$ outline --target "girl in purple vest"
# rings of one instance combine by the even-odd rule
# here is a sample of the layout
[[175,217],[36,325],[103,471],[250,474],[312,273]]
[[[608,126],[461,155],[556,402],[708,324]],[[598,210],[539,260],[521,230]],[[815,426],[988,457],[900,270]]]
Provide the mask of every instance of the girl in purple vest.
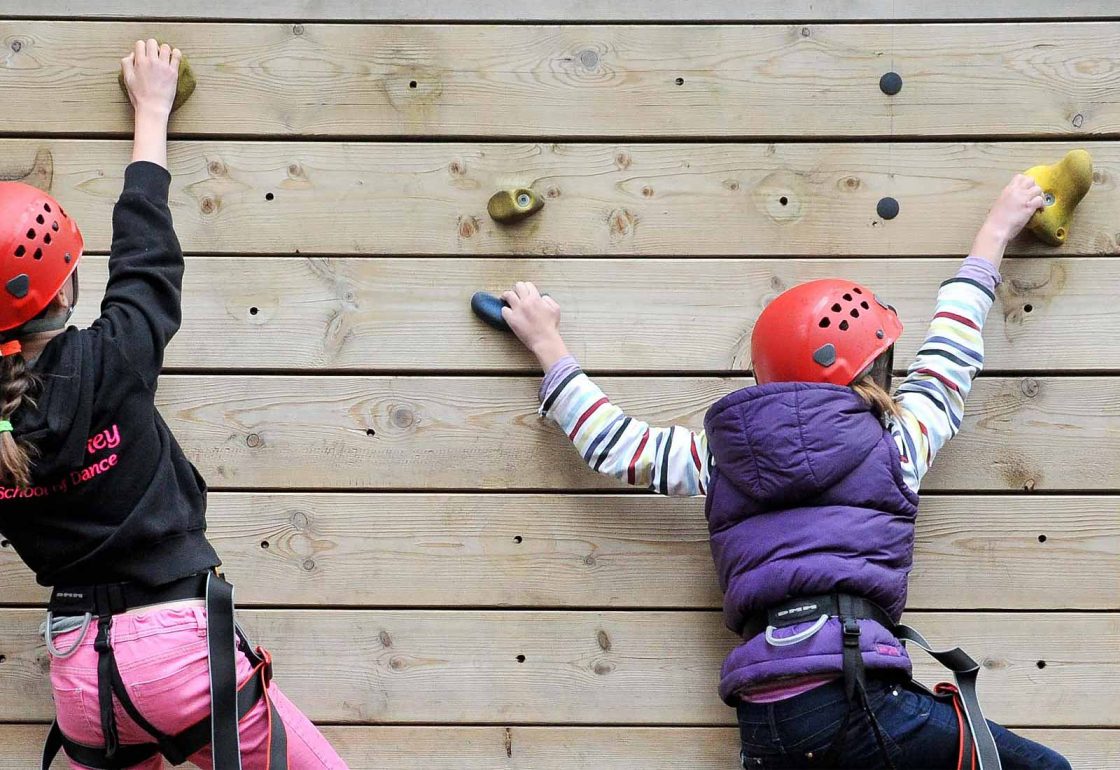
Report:
[[[540,412],[563,429],[588,464],[597,471],[665,495],[705,495],[712,553],[720,576],[726,624],[745,639],[723,663],[720,694],[738,712],[744,768],[968,768],[972,763],[969,719],[963,718],[962,699],[934,694],[910,681],[911,662],[898,637],[907,631],[896,624],[905,604],[920,484],[938,451],[960,429],[965,400],[983,363],[982,325],[994,300],[1004,249],[1043,204],[1042,191],[1030,178],[1019,175],[1002,191],[958,273],[942,285],[927,335],[902,384],[890,395],[893,347],[903,328],[895,312],[868,288],[847,280],[812,281],[783,293],[762,312],[751,335],[755,385],[729,394],[708,410],[703,433],[680,427],[658,428],[622,413],[580,369],[560,336],[560,305],[526,282],[505,293],[503,317],[544,369]],[[976,718],[971,726],[988,738],[988,770],[1000,763],[1008,770],[1055,770],[1071,767],[1058,753],[996,725]]]
[[78,296],[77,270],[85,244],[75,222],[52,196],[21,183],[0,182],[0,532],[52,594],[44,627],[57,720],[50,733],[42,768],[62,749],[72,768],[159,770],[164,759],[221,770],[343,770],[347,766],[308,719],[272,684],[269,654],[251,647],[234,624],[232,590],[215,572],[221,561],[205,535],[206,485],[159,414],[154,402],[165,347],[180,326],[184,261],[168,205],[167,125],[176,90],[180,51],[142,40],[121,63],[135,115],[135,137],[121,195],[115,207],[106,287],[99,317],[86,329],[67,325]]

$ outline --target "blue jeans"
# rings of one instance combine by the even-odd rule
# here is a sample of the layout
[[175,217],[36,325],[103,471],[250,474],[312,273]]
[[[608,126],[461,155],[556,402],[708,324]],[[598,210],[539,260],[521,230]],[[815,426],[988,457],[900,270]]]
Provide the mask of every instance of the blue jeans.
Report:
[[[841,681],[835,681],[784,701],[767,704],[741,703],[738,708],[743,768],[825,768],[822,758],[831,745],[848,707]],[[880,725],[891,760],[898,770],[947,770],[957,767],[958,727],[954,706],[912,685],[869,679],[867,688],[870,704]],[[1004,770],[1071,770],[1069,762],[1051,749],[1021,737],[989,721],[998,748]],[[887,767],[869,721],[859,708],[853,714],[840,763],[834,767],[867,770]]]

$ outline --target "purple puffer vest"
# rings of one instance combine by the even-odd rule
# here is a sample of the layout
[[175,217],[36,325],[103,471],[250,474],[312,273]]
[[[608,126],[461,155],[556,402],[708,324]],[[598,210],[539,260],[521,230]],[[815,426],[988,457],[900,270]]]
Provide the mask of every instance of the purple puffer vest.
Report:
[[[777,383],[737,390],[715,403],[704,420],[714,464],[706,500],[711,547],[724,596],[724,615],[727,626],[741,636],[746,616],[791,598],[838,591],[866,597],[878,603],[897,621],[905,605],[918,499],[902,480],[900,459],[895,441],[866,403],[849,388],[823,384]],[[808,640],[781,649],[769,645],[761,634],[737,647],[725,660],[719,693],[727,703],[735,704],[738,694],[785,678],[842,673],[841,635],[838,622],[834,618]],[[877,622],[861,621],[863,659],[868,669],[891,669],[909,673],[911,664],[903,646]],[[789,636],[813,625],[809,622],[778,631],[776,636]]]

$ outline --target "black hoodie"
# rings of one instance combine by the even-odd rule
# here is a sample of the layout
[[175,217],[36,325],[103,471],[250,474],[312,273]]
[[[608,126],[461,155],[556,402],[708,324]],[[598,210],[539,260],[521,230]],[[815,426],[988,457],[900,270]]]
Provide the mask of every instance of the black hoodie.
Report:
[[42,380],[35,406],[24,404],[12,417],[15,437],[30,440],[40,452],[32,467],[32,485],[26,488],[0,487],[0,531],[34,572],[40,585],[70,586],[129,581],[158,585],[217,566],[220,560],[205,537],[206,484],[186,457],[156,409],[153,399],[166,345],[180,325],[183,258],[168,207],[169,171],[149,162],[135,162],[126,169],[124,189],[114,211],[109,277],[99,318],[87,329],[70,328],[50,341],[31,370]]

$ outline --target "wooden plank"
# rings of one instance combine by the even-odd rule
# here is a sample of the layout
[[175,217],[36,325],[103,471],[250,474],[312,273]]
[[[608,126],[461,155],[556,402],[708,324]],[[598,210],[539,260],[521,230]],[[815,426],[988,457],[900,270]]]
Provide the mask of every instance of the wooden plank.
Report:
[[[510,336],[492,333],[470,314],[468,298],[479,289],[499,291],[522,279],[536,280],[564,305],[564,333],[581,362],[589,371],[715,371],[747,368],[751,328],[760,309],[780,290],[809,279],[842,275],[871,286],[900,310],[906,329],[895,356],[901,368],[912,358],[925,334],[939,284],[955,272],[960,258],[937,260],[594,260],[579,265],[548,259],[193,258],[189,257],[184,293],[184,326],[168,350],[167,365],[180,370],[204,369],[457,370],[537,371],[536,361]],[[1039,350],[1045,350],[1045,367],[1107,372],[1120,369],[1120,345],[1102,345],[1099,341],[1120,338],[1120,315],[1114,312],[1120,289],[1120,260],[1078,259],[1016,259],[1003,263],[1004,283],[986,329],[986,366],[999,371],[1041,369]],[[107,273],[105,257],[88,257],[82,267],[82,300],[75,321],[85,325],[97,315]],[[641,335],[602,332],[630,327],[640,318]]]
[[[621,485],[588,469],[555,427],[536,418],[538,379],[494,377],[217,377],[184,375],[163,377],[157,401],[180,443],[213,486],[225,488],[466,489],[536,490],[618,489]],[[1120,396],[1112,378],[993,378],[978,379],[969,402],[962,434],[942,453],[923,485],[923,490],[1114,490],[1120,488],[1120,446],[1114,437],[1120,426]],[[700,429],[707,408],[726,393],[751,383],[746,379],[698,378],[602,378],[596,380],[627,413],[658,425],[678,424]]]
[[[242,606],[262,605],[416,607],[492,606],[626,608],[719,608],[721,602],[700,501],[642,496],[580,496],[437,494],[264,494],[218,493],[211,496],[208,533],[224,560]],[[910,609],[1120,609],[1116,568],[1120,560],[1120,497],[1047,497],[933,496],[922,502],[909,598]],[[43,602],[46,596],[10,547],[0,549],[0,594],[6,604]]]
[[816,20],[830,21],[1035,19],[1120,18],[1115,5],[1107,0],[1068,0],[1060,5],[1047,0],[940,0],[934,4],[917,0],[850,0],[828,3],[811,0],[755,0],[749,4],[728,0],[694,0],[686,5],[668,0],[644,0],[637,13],[635,7],[606,0],[555,0],[546,4],[530,4],[508,0],[447,0],[430,7],[403,0],[288,0],[235,4],[217,0],[194,0],[187,4],[156,0],[139,6],[132,0],[42,0],[30,9],[12,7],[8,16],[79,18],[217,19],[357,21],[559,21],[574,22],[597,21],[749,21],[770,22]]
[[[1120,37],[1120,24],[1106,22],[1041,24],[558,26],[91,23],[56,21],[0,21],[0,38],[7,40],[0,106],[8,133],[130,132],[131,110],[115,79],[120,57],[139,36],[171,40],[188,53],[200,87],[172,122],[175,131],[192,135],[452,136],[711,137],[847,136],[1074,135],[1081,137],[1120,132],[1120,109],[1110,62]],[[892,69],[903,77],[903,91],[890,97],[877,87],[881,76]]]
[[[538,770],[549,766],[572,770],[726,770],[738,753],[739,736],[737,728],[555,727],[486,727],[328,726],[321,729],[352,770]],[[1120,764],[1120,731],[1104,729],[1021,729],[1016,732],[1058,750],[1079,770],[1106,770]],[[0,744],[6,748],[0,755],[0,770],[22,770],[37,765],[40,747],[46,735],[46,725],[0,725]],[[63,770],[64,760],[58,760],[52,767]]]
[[[497,723],[734,725],[734,713],[719,701],[716,690],[720,662],[735,642],[716,612],[275,611],[253,610],[241,613],[249,633],[276,654],[278,682],[314,720],[350,723]],[[1114,653],[1120,641],[1120,615],[1069,613],[914,613],[906,617],[936,643],[955,641],[985,663],[979,686],[987,714],[994,720],[1036,726],[1120,726],[1120,713],[1114,708],[1120,665]],[[47,720],[51,713],[44,647],[35,633],[42,614],[35,610],[0,610],[0,652],[8,659],[0,669],[0,720]],[[927,658],[916,662],[918,678],[936,682],[944,672]]]
[[[957,256],[965,253],[994,198],[1013,173],[1040,162],[1057,160],[1074,145],[1053,143],[950,144],[655,144],[635,145],[557,144],[180,142],[171,147],[172,209],[183,248],[192,253],[384,254],[730,256],[751,255]],[[112,206],[120,192],[130,144],[122,141],[0,139],[0,176],[42,180],[81,225],[88,250],[108,250]],[[1045,256],[1117,253],[1120,240],[1114,218],[1120,199],[1120,143],[1086,143],[1095,158],[1100,183],[1079,208],[1067,243],[1060,251],[1025,238],[1010,251]],[[549,201],[544,210],[519,227],[500,226],[488,219],[485,203],[495,190],[518,184],[530,185]],[[900,215],[887,222],[876,216],[876,203],[885,195],[900,201]]]

